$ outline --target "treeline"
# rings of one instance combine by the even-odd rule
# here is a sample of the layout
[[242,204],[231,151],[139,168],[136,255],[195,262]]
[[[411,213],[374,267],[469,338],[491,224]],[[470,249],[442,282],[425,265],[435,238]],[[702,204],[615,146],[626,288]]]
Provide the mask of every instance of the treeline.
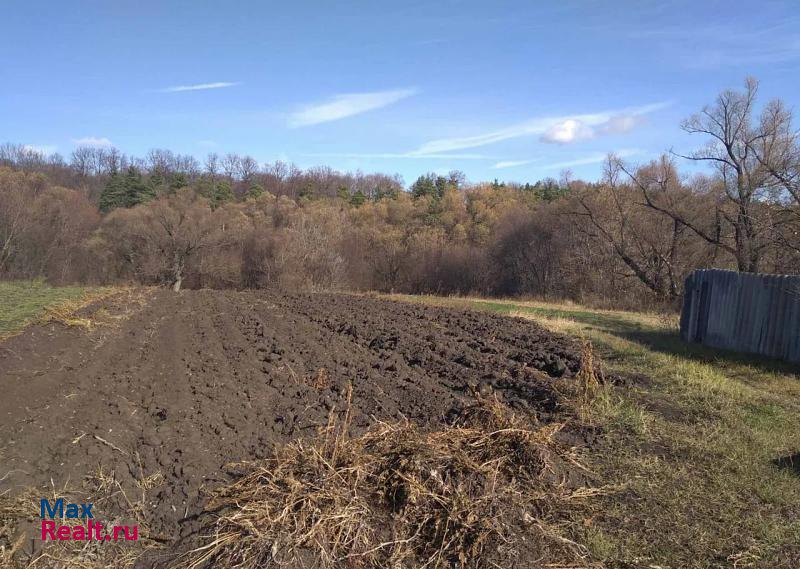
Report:
[[210,154],[202,165],[192,158],[157,149],[139,160],[107,148],[78,148],[68,160],[14,145],[0,146],[0,276],[7,278],[43,277],[54,282],[134,282],[181,287],[381,290],[440,294],[531,295],[634,307],[678,300],[685,275],[693,269],[710,266],[762,272],[797,273],[800,268],[800,152],[789,112],[776,100],[755,115],[756,82],[748,81],[744,91],[728,91],[682,126],[689,132],[702,134],[702,150],[687,157],[712,164],[713,174],[681,176],[672,155],[635,168],[610,155],[601,182],[547,179],[533,184],[467,183],[461,173],[423,175],[406,189],[398,176],[339,172],[323,167],[305,170],[280,162],[260,166],[252,157]]
[[171,193],[178,189],[191,186],[201,195],[213,202],[234,201],[269,193],[277,197],[286,196],[292,199],[348,196],[355,200],[377,199],[404,190],[401,177],[381,174],[341,173],[325,166],[302,170],[293,164],[280,161],[261,165],[251,156],[210,153],[202,163],[192,156],[177,154],[165,149],[153,149],[144,157],[129,156],[112,147],[78,147],[67,159],[56,153],[48,155],[26,146],[7,143],[0,146],[0,165],[27,172],[44,173],[54,185],[82,190],[91,202],[108,211],[117,207],[130,207],[154,197]]

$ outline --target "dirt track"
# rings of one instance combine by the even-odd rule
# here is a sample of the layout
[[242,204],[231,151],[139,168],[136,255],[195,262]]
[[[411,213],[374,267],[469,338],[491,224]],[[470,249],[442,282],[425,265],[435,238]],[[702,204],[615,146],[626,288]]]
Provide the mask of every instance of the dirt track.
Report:
[[[274,443],[312,434],[327,420],[331,407],[341,408],[348,381],[353,383],[354,430],[364,429],[372,420],[405,418],[424,423],[441,421],[449,411],[470,396],[470,388],[493,389],[508,403],[545,415],[558,409],[547,375],[573,374],[580,366],[575,342],[555,336],[526,321],[479,313],[422,306],[362,297],[329,294],[280,296],[260,293],[189,291],[179,294],[149,291],[143,306],[110,299],[89,311],[107,323],[89,332],[56,324],[33,327],[0,345],[0,491],[18,492],[23,486],[78,485],[100,467],[113,474],[127,492],[137,492],[135,480],[161,473],[165,479],[147,492],[149,526],[155,535],[171,536],[191,531],[193,517],[202,507],[201,488],[225,481],[223,467],[227,462],[264,457]],[[113,502],[97,509],[114,509]]]

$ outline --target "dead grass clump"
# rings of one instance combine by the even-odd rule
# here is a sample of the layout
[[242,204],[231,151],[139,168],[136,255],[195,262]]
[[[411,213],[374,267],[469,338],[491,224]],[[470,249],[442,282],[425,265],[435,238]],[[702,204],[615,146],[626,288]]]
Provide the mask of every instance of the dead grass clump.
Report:
[[94,311],[90,317],[81,314],[87,307],[98,301],[115,297],[116,301],[112,302],[116,308],[123,303],[130,305],[137,304],[141,307],[145,304],[147,291],[133,287],[106,287],[86,294],[79,298],[64,301],[46,308],[41,323],[57,322],[69,327],[78,327],[88,330],[92,330],[99,325],[108,325],[128,318],[133,311],[126,309],[122,314],[112,314],[108,309],[101,307]]
[[45,313],[42,318],[43,323],[57,322],[69,327],[79,327],[90,331],[94,326],[93,320],[84,316],[80,316],[78,313],[92,303],[97,301],[113,293],[103,290],[94,294],[88,294],[81,298],[75,299],[67,300],[46,308]]
[[91,319],[84,317],[78,316],[77,312],[85,307],[85,302],[81,300],[71,300],[46,309],[44,319],[45,322],[57,322],[70,327],[79,327],[89,330],[93,328],[93,323]]
[[562,537],[546,522],[551,512],[574,495],[545,475],[555,448],[552,438],[559,425],[529,429],[498,401],[483,401],[442,430],[426,431],[411,423],[380,423],[359,438],[347,437],[348,416],[341,422],[332,421],[319,439],[290,443],[277,449],[271,460],[236,465],[238,480],[214,493],[207,507],[212,514],[203,544],[180,560],[179,567],[216,567],[246,569],[277,566],[385,568],[418,567],[486,567],[507,565],[522,546],[526,558],[563,565],[584,564],[585,549]]

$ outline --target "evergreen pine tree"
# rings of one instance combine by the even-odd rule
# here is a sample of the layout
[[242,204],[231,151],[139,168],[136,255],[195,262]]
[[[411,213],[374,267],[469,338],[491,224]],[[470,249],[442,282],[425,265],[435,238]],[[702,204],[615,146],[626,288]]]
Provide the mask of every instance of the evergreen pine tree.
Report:
[[414,198],[417,198],[427,196],[436,196],[437,192],[436,177],[432,173],[427,175],[421,176],[411,185],[411,193]]
[[172,175],[169,182],[169,189],[170,193],[174,193],[176,191],[189,185],[186,176],[183,172],[179,172]]
[[350,190],[345,186],[340,186],[337,190],[337,197],[344,200],[350,200],[351,198]]
[[300,190],[298,196],[300,200],[309,201],[315,198],[316,191],[313,185],[307,182]]
[[257,183],[252,183],[249,188],[247,193],[247,197],[253,199],[257,198],[265,193],[264,187]]
[[147,180],[147,184],[152,195],[155,196],[162,194],[168,190],[164,176],[159,171],[151,172]]
[[99,202],[100,209],[104,214],[118,207],[126,207],[126,196],[125,179],[119,173],[115,171],[111,175],[100,195]]
[[150,185],[145,183],[140,173],[135,167],[131,166],[126,173],[124,181],[125,189],[125,207],[132,207],[139,204],[144,203],[155,197],[155,191]]
[[208,200],[210,204],[214,204],[216,200],[216,186],[213,179],[206,175],[202,175],[195,185],[195,188],[198,194]]
[[213,204],[215,207],[224,203],[232,201],[235,199],[231,185],[227,180],[222,180],[216,183],[216,189]]
[[350,204],[356,207],[360,207],[362,205],[366,202],[366,197],[364,193],[360,190],[358,190],[351,196],[350,200]]

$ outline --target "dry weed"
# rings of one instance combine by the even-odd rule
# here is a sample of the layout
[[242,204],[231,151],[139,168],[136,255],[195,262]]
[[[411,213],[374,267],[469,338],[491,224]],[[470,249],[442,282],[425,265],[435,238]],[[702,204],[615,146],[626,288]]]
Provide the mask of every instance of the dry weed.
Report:
[[234,465],[239,479],[214,493],[207,507],[212,516],[204,543],[183,557],[177,566],[187,568],[214,567],[249,569],[276,566],[307,567],[488,567],[511,560],[522,546],[526,553],[559,564],[585,564],[586,551],[547,524],[547,516],[565,502],[582,496],[553,481],[550,459],[557,452],[551,438],[561,425],[532,428],[495,400],[485,400],[459,414],[453,424],[436,431],[426,431],[411,423],[380,423],[361,437],[348,438],[349,408],[340,422],[332,418],[320,437],[309,441],[298,441],[278,448],[271,460]]
[[[114,325],[128,318],[135,311],[131,307],[136,304],[140,309],[146,302],[150,291],[139,287],[118,287],[101,289],[82,298],[63,302],[45,309],[45,313],[39,322],[46,323],[57,322],[69,327],[78,327],[88,330],[92,330],[99,326],[105,326]],[[96,301],[112,298],[115,308],[126,307],[120,314],[115,314],[106,308],[102,307],[94,311],[91,316],[79,314]]]
[[595,360],[594,350],[590,341],[584,339],[581,352],[581,367],[577,375],[578,385],[579,390],[578,397],[578,402],[579,408],[583,413],[598,393],[604,383],[602,371],[599,362]]
[[329,385],[329,375],[327,369],[323,368],[319,368],[315,375],[306,378],[305,381],[306,384],[315,389],[320,391],[326,389]]

